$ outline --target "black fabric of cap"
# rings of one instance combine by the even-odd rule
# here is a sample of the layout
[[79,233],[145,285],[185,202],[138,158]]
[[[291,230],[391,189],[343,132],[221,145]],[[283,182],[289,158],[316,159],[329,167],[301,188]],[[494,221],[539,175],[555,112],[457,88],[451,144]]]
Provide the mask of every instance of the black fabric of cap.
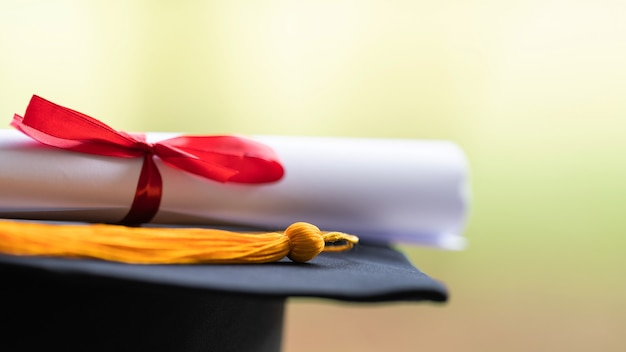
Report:
[[277,263],[228,265],[203,264],[183,265],[136,265],[94,260],[12,256],[0,255],[1,270],[20,269],[43,275],[78,281],[116,281],[138,284],[175,287],[208,291],[237,293],[264,296],[291,297],[295,296],[328,298],[351,301],[368,301],[419,300],[444,301],[448,298],[445,286],[421,272],[410,263],[403,254],[387,246],[361,244],[349,251],[334,253],[323,253],[308,263],[295,263],[285,259]]
[[402,253],[388,246],[360,244],[348,252],[323,253],[308,263],[300,264],[285,260],[275,263],[247,265],[134,265],[96,260],[0,255],[0,273],[3,302],[0,306],[0,315],[5,322],[0,343],[0,350],[15,351],[48,350],[81,351],[280,351],[285,300],[290,297],[314,297],[357,302],[421,301],[442,302],[448,300],[445,286],[416,269]]

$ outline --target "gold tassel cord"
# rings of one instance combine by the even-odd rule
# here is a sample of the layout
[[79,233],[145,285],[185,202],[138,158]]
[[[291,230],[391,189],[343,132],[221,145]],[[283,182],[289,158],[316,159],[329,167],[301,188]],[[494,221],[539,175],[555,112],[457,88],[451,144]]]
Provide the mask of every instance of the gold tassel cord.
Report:
[[244,233],[214,229],[192,228],[148,228],[101,224],[78,225],[66,224],[53,224],[0,220],[0,253],[16,255],[54,256],[80,258],[93,258],[111,261],[140,264],[172,264],[195,263],[230,264],[277,262],[286,256],[296,262],[307,262],[323,251],[343,251],[351,248],[359,241],[356,236],[338,232],[322,232],[314,225],[303,222],[294,223],[283,232],[257,233]]

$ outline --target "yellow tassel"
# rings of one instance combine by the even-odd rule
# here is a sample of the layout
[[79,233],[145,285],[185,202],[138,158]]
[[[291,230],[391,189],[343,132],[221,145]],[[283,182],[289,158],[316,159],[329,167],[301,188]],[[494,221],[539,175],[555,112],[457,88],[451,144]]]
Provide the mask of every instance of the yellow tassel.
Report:
[[[128,263],[151,264],[211,263],[218,264],[263,263],[278,261],[286,256],[296,262],[307,262],[323,251],[339,251],[351,249],[359,241],[356,236],[338,232],[322,232],[316,226],[302,222],[292,224],[284,232],[260,233],[244,233],[213,229],[191,228],[147,228],[102,224],[80,225],[52,224],[0,220],[0,252],[5,254],[91,258]],[[326,247],[327,243],[339,243]]]

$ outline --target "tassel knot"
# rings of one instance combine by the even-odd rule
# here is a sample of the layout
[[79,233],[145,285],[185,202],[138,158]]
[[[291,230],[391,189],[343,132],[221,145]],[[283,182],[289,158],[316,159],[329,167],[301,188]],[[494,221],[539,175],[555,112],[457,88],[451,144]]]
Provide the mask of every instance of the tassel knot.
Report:
[[298,222],[291,225],[285,230],[285,235],[290,239],[290,250],[287,256],[290,259],[295,262],[306,262],[314,258],[325,249],[325,240],[319,228],[311,224],[303,222]]

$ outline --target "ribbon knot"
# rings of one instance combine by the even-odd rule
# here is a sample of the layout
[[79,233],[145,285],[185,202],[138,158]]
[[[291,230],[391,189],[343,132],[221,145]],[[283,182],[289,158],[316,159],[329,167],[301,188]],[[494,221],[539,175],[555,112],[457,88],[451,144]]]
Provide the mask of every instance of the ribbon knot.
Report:
[[143,145],[142,146],[145,151],[146,154],[151,155],[156,155],[156,145],[152,143],[145,142],[141,144]]
[[144,157],[133,202],[128,213],[121,222],[125,224],[138,224],[148,222],[155,216],[159,209],[163,187],[161,175],[154,160],[156,156],[167,165],[213,181],[256,184],[274,182],[282,178],[284,170],[274,151],[267,146],[252,140],[235,136],[181,136],[154,143],[147,142],[145,136],[118,131],[95,119],[79,112],[57,105],[34,94],[23,117],[16,114],[11,123],[13,127],[32,138],[46,145],[83,153],[113,157],[134,158]]

